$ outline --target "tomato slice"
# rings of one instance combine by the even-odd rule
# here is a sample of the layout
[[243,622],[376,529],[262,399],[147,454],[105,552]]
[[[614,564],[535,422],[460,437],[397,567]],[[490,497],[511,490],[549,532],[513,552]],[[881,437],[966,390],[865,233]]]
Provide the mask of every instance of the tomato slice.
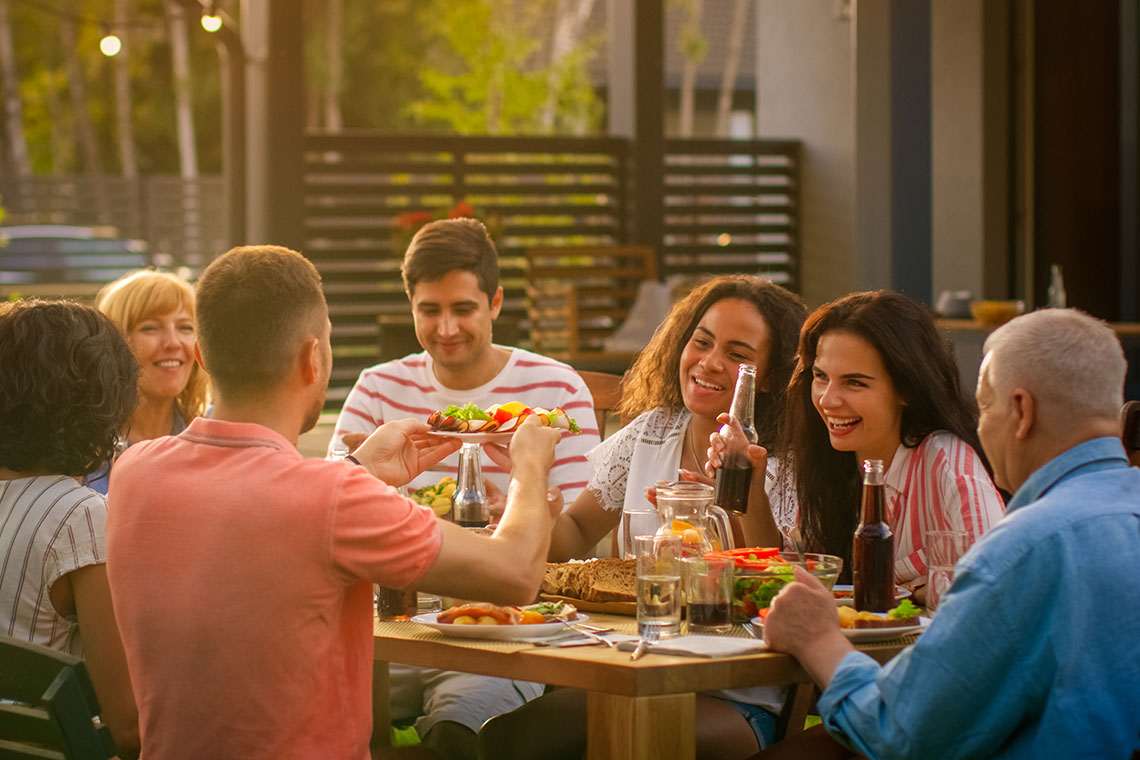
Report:
[[762,621],[766,620],[771,608],[770,607],[766,607],[758,610],[756,616],[758,616]]

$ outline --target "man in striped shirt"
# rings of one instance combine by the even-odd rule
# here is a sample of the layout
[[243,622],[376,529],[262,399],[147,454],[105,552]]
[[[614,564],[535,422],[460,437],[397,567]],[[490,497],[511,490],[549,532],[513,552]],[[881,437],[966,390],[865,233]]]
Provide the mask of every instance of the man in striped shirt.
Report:
[[[338,418],[330,450],[340,447],[346,434],[368,434],[384,423],[409,416],[424,421],[434,411],[472,402],[482,408],[513,401],[548,409],[560,407],[579,423],[582,433],[563,435],[547,480],[550,487],[559,489],[564,503],[570,505],[589,480],[590,470],[585,454],[600,442],[591,395],[579,375],[564,363],[518,348],[492,343],[492,326],[502,307],[503,291],[499,283],[497,252],[482,223],[463,217],[427,223],[414,237],[405,255],[401,273],[412,308],[417,339],[425,351],[365,369],[353,387]],[[392,715],[395,720],[417,718],[415,727],[425,743],[446,757],[474,757],[474,735],[485,720],[519,706],[542,693],[541,684],[393,665],[390,676]],[[458,457],[454,454],[408,484],[410,489],[436,483],[445,476],[456,477]],[[505,493],[510,474],[483,453],[483,476]]]

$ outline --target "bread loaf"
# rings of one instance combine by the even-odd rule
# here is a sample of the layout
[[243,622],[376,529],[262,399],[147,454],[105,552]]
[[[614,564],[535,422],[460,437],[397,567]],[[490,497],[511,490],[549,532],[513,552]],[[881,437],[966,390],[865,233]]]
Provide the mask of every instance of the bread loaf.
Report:
[[593,561],[577,563],[547,563],[541,591],[544,593],[587,601],[602,602],[616,601],[629,602],[636,601],[636,584],[635,561],[631,559],[604,558]]

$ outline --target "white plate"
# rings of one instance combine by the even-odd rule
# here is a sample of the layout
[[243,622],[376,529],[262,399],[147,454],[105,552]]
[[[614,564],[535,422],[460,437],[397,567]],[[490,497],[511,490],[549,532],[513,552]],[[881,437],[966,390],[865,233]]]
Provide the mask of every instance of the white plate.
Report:
[[[421,614],[411,617],[412,621],[422,624],[448,635],[464,638],[507,640],[543,637],[553,635],[566,628],[565,624],[560,622],[520,625],[483,625],[438,623],[437,618],[440,613],[434,612]],[[587,621],[588,616],[580,612],[574,622]]]
[[[889,640],[915,632],[920,632],[930,625],[931,619],[927,617],[919,617],[919,625],[888,628],[840,629],[844,636],[855,643],[866,643]],[[750,622],[757,627],[758,633],[762,633],[763,621],[760,617],[754,617]]]
[[497,432],[465,432],[465,433],[446,431],[437,431],[433,430],[428,432],[429,435],[441,437],[456,438],[468,443],[504,443],[510,441],[515,431]]
[[[837,605],[851,607],[854,605],[853,596],[853,587],[851,584],[835,584],[832,589],[833,593],[837,591],[846,591],[851,593],[852,595],[844,598],[836,597],[835,601]],[[911,596],[911,592],[907,589],[902,587],[896,586],[895,601],[899,602]]]
[[920,616],[918,625],[887,628],[841,629],[842,633],[851,641],[867,643],[892,639],[912,633],[923,631],[931,622],[930,618]]

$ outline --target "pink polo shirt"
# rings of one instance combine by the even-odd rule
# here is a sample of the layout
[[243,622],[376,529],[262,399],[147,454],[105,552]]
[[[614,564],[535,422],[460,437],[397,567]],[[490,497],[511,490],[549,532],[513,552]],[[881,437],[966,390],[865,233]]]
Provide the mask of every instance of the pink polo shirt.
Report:
[[366,760],[371,729],[372,582],[400,588],[415,585],[436,559],[442,539],[432,510],[417,506],[352,463],[303,458],[286,439],[261,425],[196,418],[185,432],[132,446],[113,467],[107,520],[108,578],[138,704],[143,758],[338,758]]

